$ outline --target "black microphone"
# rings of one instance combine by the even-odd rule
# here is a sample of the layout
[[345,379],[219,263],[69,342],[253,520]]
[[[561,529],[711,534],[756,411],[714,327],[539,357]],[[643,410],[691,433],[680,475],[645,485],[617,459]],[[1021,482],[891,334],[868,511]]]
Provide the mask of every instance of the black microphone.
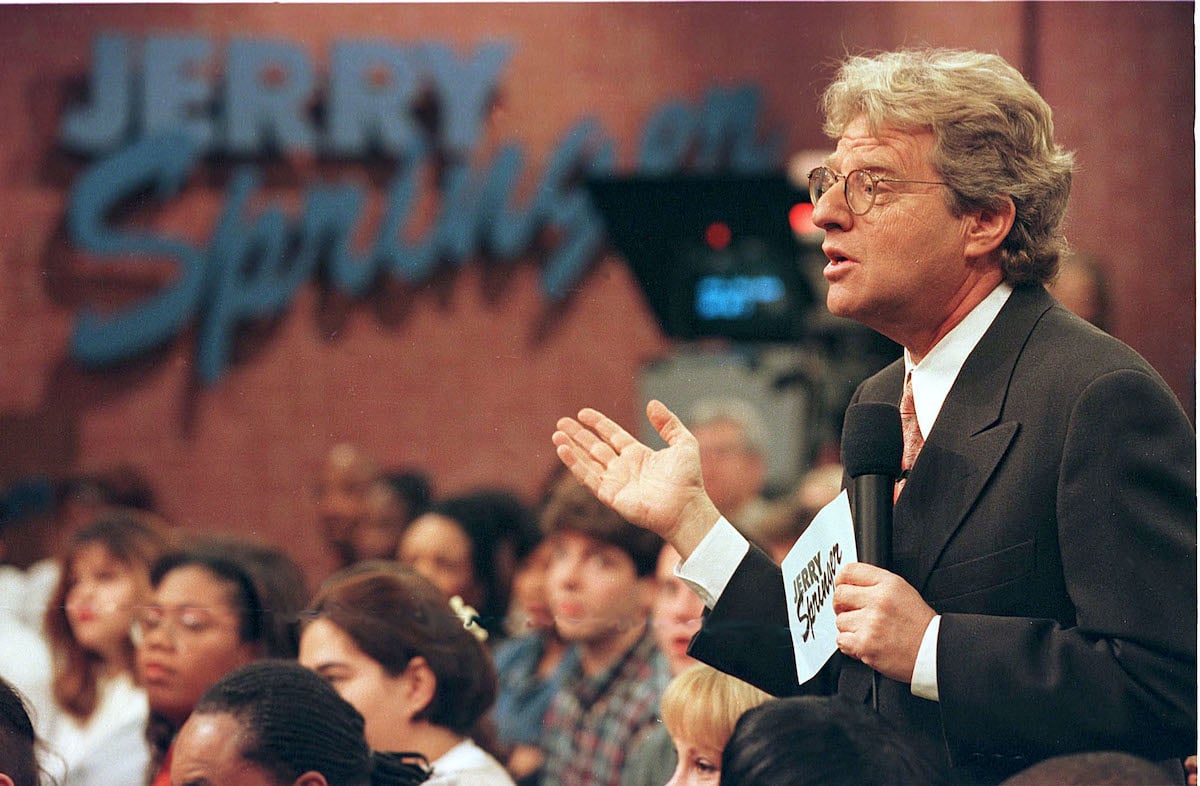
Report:
[[859,561],[889,569],[891,561],[893,501],[896,478],[900,475],[903,440],[899,410],[894,404],[863,402],[849,406],[845,414],[842,439],[842,466],[851,479],[851,498]]
[[[899,475],[903,450],[903,436],[898,406],[884,403],[863,402],[849,406],[844,419],[842,441],[842,466],[851,479],[851,501],[859,561],[887,569],[891,568],[892,520],[895,483]],[[879,708],[879,673],[872,670],[871,705],[876,712]]]

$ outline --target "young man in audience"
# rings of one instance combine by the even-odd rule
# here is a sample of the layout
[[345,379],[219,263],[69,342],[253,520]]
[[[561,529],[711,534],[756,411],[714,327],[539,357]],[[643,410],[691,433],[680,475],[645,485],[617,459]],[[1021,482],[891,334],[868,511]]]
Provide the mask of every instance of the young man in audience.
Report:
[[551,545],[548,585],[551,607],[560,636],[577,647],[578,666],[567,676],[544,719],[542,748],[547,752],[541,786],[618,786],[628,753],[656,724],[658,701],[669,677],[667,662],[656,643],[648,622],[656,585],[653,575],[663,541],[621,519],[569,476],[557,485],[543,513],[542,526]]

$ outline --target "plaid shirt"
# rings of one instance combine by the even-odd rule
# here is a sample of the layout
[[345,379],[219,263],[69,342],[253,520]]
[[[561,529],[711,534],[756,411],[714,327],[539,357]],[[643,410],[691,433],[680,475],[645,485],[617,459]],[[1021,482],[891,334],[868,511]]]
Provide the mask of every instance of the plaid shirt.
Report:
[[627,755],[637,741],[655,727],[659,700],[669,678],[668,667],[647,625],[647,631],[620,660],[602,673],[591,677],[584,675],[578,665],[567,677],[545,716],[541,745],[547,754],[540,782],[541,786],[619,786],[622,771]]

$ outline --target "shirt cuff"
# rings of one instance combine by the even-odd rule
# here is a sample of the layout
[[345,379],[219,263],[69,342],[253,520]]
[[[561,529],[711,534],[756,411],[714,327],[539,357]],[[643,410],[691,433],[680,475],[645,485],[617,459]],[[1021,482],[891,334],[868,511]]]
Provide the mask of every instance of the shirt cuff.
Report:
[[689,557],[676,565],[675,574],[699,596],[707,608],[712,609],[723,592],[732,576],[749,551],[749,541],[722,515]]
[[937,702],[939,698],[937,679],[937,642],[941,616],[936,614],[930,622],[924,634],[917,656],[910,688],[912,694],[918,697]]

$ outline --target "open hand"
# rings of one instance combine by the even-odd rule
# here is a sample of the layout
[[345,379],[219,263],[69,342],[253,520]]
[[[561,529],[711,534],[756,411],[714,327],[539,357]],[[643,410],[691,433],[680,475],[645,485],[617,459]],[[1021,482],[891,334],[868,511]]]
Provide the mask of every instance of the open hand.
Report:
[[655,532],[669,542],[686,558],[720,516],[704,489],[697,441],[677,417],[658,400],[647,404],[647,417],[668,446],[656,451],[638,441],[608,417],[593,409],[581,409],[577,419],[561,418],[552,437],[557,454],[573,475],[601,500],[630,522]]

